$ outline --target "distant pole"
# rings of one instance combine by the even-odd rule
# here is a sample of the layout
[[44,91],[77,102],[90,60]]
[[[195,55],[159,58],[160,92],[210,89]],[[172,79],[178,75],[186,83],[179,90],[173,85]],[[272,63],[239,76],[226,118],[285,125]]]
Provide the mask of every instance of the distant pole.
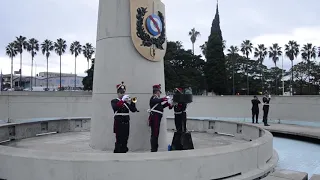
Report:
[[0,91],[2,91],[2,87],[3,83],[2,78],[3,80],[2,70],[1,68],[1,73],[0,77],[1,75],[0,79],[0,83],[1,81],[0,86]]
[[33,81],[33,62],[34,60],[32,56],[32,60],[30,61],[32,61],[31,66],[31,71],[30,84],[30,91],[34,90],[32,89]]
[[74,92],[76,89],[76,75],[77,77],[76,68],[76,56],[75,59],[75,73],[74,77],[75,75],[74,80]]
[[37,76],[37,65],[35,60],[34,64],[35,62],[35,79],[34,77],[35,81],[35,86],[36,88]]
[[283,72],[284,74],[283,67],[283,54],[282,57],[282,74],[281,72],[282,78],[282,95],[284,95],[284,76]]

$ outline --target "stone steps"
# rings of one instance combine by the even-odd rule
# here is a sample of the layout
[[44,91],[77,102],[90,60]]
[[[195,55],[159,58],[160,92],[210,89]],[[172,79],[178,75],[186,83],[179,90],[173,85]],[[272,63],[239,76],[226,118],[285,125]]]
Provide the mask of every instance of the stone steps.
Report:
[[315,174],[309,179],[312,180],[320,180],[320,174]]
[[[308,180],[308,174],[304,172],[293,171],[289,170],[276,170],[276,171],[267,176],[268,177],[263,178],[263,180]],[[313,180],[317,180],[319,179],[315,179]]]

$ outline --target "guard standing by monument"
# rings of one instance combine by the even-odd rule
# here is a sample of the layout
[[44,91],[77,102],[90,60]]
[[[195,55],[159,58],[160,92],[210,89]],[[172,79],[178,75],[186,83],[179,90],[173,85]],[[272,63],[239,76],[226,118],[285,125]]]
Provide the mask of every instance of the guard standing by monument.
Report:
[[112,100],[111,103],[114,113],[114,124],[113,128],[114,132],[116,135],[116,140],[115,144],[114,153],[125,153],[129,150],[127,146],[129,136],[130,126],[130,119],[129,112],[136,112],[138,111],[136,107],[136,98],[130,99],[129,95],[125,95],[126,90],[126,86],[123,83],[116,85],[117,90],[118,98]]
[[176,88],[175,95],[174,93],[173,99],[175,106],[175,123],[177,131],[174,134],[174,135],[171,146],[171,150],[183,150],[194,149],[191,134],[190,132],[187,132],[186,123],[187,118],[186,116],[186,112],[187,104],[192,102],[192,92],[191,88],[187,88],[183,90],[182,88]]
[[151,152],[157,152],[158,150],[158,141],[160,126],[163,115],[164,108],[169,107],[169,109],[172,109],[174,107],[169,103],[172,103],[172,101],[169,96],[161,98],[160,99],[161,91],[161,86],[160,84],[158,85],[154,85],[153,88],[153,95],[150,99],[149,106],[150,104],[150,109],[148,109],[149,114],[150,112],[149,121],[149,125],[151,128],[151,137],[150,141],[151,145]]
[[256,123],[258,123],[259,111],[259,104],[261,104],[261,103],[257,96],[253,96],[255,97],[251,100],[252,104],[252,123],[254,123],[254,118],[256,118]]
[[264,126],[271,126],[266,122],[268,121],[269,105],[271,97],[271,95],[266,92],[264,97],[263,98],[263,118]]
[[[187,131],[186,126],[186,119],[187,121],[186,113],[187,103],[180,102],[174,104],[174,117],[175,125],[177,132],[185,132]],[[181,88],[175,88],[175,93],[178,94],[183,94],[183,89]]]

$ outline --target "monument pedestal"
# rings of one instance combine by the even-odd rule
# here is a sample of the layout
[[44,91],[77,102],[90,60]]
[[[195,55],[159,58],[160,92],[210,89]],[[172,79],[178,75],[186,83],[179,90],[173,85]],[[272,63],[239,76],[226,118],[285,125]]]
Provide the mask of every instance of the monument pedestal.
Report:
[[[132,97],[137,97],[138,101],[136,105],[140,112],[130,113],[130,133],[128,143],[129,151],[151,151],[150,139],[151,133],[148,124],[149,113],[147,111],[149,108],[149,101],[152,95],[152,86],[160,83],[165,90],[163,58],[159,58],[153,62],[142,56],[137,50],[135,46],[142,44],[137,37],[135,42],[131,36],[136,36],[136,27],[137,21],[136,16],[137,10],[130,11],[130,3],[139,7],[146,7],[148,4],[132,0],[100,0],[99,5],[95,62],[92,99],[92,112],[91,129],[90,146],[95,149],[113,151],[115,144],[115,135],[113,132],[114,113],[111,106],[111,100],[117,98],[117,92],[116,85],[123,81],[127,89],[126,93]],[[166,114],[165,112],[161,122],[159,141],[159,151],[163,151],[167,150],[167,137]],[[152,9],[156,9],[158,6],[154,8],[152,6],[145,17],[150,15]],[[141,47],[150,54],[150,48]],[[159,4],[161,0],[153,0]],[[162,46],[166,47],[166,43]]]
[[191,132],[175,132],[173,138],[171,146],[171,151],[178,150],[187,150],[194,149],[194,147],[192,139]]

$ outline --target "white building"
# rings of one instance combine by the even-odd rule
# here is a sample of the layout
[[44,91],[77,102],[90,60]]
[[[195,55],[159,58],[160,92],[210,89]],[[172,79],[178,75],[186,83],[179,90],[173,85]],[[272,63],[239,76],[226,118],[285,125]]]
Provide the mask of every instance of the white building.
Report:
[[[75,85],[75,77],[74,75],[72,76],[62,76],[61,79],[61,86],[64,87],[74,87]],[[42,86],[42,87],[46,87],[47,83],[47,78],[45,77],[41,77],[37,76],[39,77],[33,77],[32,84],[33,87]],[[48,87],[52,88],[56,88],[60,86],[60,77],[49,77],[48,80]],[[76,76],[76,87],[83,87],[82,81],[83,77]],[[30,83],[30,77],[28,77],[29,81]]]
[[[45,72],[40,72],[39,74],[40,76],[33,77],[27,76],[22,76],[21,80],[21,84],[23,88],[29,88],[30,86],[30,81],[32,78],[32,86],[35,87],[46,87],[47,85],[47,76],[46,78],[47,73]],[[75,86],[75,76],[74,74],[70,74],[62,73],[61,76],[61,86],[66,88]],[[51,88],[58,88],[60,85],[60,73],[50,72],[48,74],[49,78],[48,79],[48,87]],[[13,87],[15,87],[19,86],[20,76],[21,75],[13,75]],[[77,76],[76,77],[76,87],[80,88],[84,88],[82,83],[83,77]],[[11,75],[9,74],[5,74],[7,75],[3,75],[4,83],[5,84],[9,84],[10,86],[11,80]]]
[[[52,77],[60,77],[60,73],[52,72],[48,72],[48,76],[49,78]],[[47,72],[41,72],[37,75],[40,77],[47,77]],[[62,78],[63,77],[68,76],[74,76],[74,74],[70,73],[61,73]]]

